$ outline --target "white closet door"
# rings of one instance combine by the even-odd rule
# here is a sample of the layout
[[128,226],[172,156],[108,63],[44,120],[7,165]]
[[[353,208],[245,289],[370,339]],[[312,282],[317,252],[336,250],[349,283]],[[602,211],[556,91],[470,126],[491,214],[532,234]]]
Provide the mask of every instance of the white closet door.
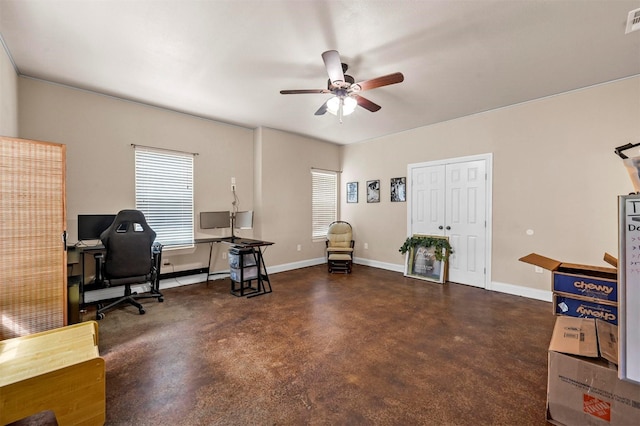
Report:
[[472,160],[433,165],[411,167],[411,234],[448,236],[454,252],[449,261],[448,281],[485,288],[486,284],[487,195],[486,160]]
[[412,177],[411,196],[413,201],[411,206],[412,210],[412,234],[439,235],[444,235],[445,209],[445,165],[415,168],[412,171]]
[[447,164],[445,186],[446,190],[445,203],[445,235],[447,235],[454,250],[449,262],[449,281],[481,287],[485,287],[486,189],[486,166],[484,160]]

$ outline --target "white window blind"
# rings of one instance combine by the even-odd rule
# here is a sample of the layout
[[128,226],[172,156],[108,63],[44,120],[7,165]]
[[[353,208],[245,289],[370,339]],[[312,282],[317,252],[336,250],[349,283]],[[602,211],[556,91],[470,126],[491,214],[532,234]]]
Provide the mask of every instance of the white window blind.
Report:
[[328,171],[312,170],[312,239],[319,239],[326,237],[329,224],[337,219],[337,173]]
[[193,155],[152,150],[140,147],[135,147],[135,180],[136,208],[143,212],[149,225],[157,234],[156,241],[166,245],[187,242],[191,243],[194,236],[193,213]]

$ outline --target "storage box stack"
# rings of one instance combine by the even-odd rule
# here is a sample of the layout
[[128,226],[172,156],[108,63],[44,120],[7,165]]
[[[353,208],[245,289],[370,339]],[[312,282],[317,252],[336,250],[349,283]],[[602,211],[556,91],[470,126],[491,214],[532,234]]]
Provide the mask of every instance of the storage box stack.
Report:
[[561,262],[533,253],[519,260],[552,271],[553,302],[555,314],[575,317],[600,319],[616,325],[618,324],[618,302],[617,279],[617,269],[606,267],[593,266]]
[[233,247],[229,249],[228,255],[230,270],[230,279],[236,282],[241,282],[253,280],[257,278],[258,269],[257,271],[256,256],[254,250],[251,248],[245,248]]
[[[640,424],[640,385],[632,382],[619,379],[617,370],[618,358],[618,300],[617,269],[560,262],[537,254],[531,254],[519,260],[552,271],[554,314],[558,315],[548,353],[547,421],[555,425],[568,426],[600,425],[605,426],[622,426]],[[616,267],[615,259],[605,254],[605,260]]]
[[640,424],[640,385],[619,379],[616,366],[618,361],[617,326],[597,319],[558,316],[548,352],[549,362],[547,400],[547,421],[555,425],[570,426],[596,425],[609,426],[624,426]]

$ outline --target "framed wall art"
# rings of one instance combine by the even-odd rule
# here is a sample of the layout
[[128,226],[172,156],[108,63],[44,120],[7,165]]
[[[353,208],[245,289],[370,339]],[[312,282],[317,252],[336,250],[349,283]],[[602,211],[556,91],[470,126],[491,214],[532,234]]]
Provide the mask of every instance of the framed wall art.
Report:
[[[413,236],[421,239],[411,246],[407,252],[405,262],[405,276],[440,283],[444,283],[446,278],[447,258],[446,249],[441,246],[445,243],[448,247],[448,237],[417,235]],[[438,243],[442,240],[442,245]],[[435,253],[440,250],[439,254]]]
[[346,185],[346,199],[347,203],[358,203],[358,182],[348,182]]
[[367,182],[367,203],[376,203],[380,202],[380,180],[372,180]]
[[406,177],[400,177],[398,178],[391,178],[390,185],[390,190],[391,202],[406,202]]

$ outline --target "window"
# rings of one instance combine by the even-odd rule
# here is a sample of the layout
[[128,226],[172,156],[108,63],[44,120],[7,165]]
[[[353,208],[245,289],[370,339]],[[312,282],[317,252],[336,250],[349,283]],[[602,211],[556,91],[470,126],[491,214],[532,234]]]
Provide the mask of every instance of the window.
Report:
[[337,173],[328,171],[312,170],[312,239],[321,239],[326,237],[328,227],[333,221],[337,220]]
[[135,146],[135,177],[136,209],[143,212],[151,228],[157,233],[156,240],[164,244],[173,244],[192,241],[194,237],[193,214],[193,154],[159,151]]

